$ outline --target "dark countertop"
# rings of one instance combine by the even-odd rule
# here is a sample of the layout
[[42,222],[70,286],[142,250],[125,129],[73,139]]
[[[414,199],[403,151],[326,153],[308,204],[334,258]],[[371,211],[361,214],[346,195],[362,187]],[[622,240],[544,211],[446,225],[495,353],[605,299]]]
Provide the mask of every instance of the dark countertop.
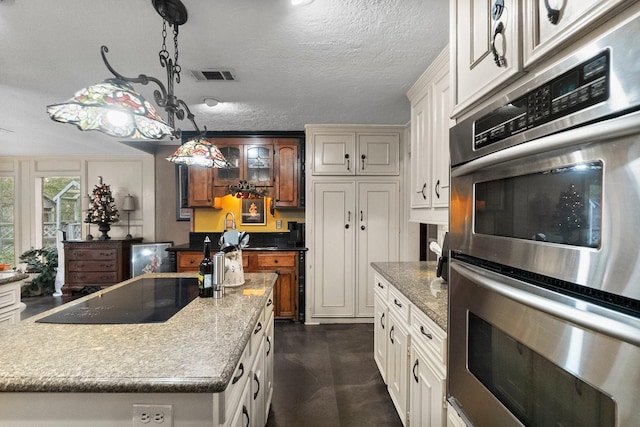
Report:
[[372,263],[371,266],[414,304],[419,309],[424,313],[446,332],[447,328],[448,302],[448,284],[436,276],[437,263],[432,261],[425,262],[384,262]]
[[89,298],[97,298],[142,277],[195,277],[195,273],[159,273],[154,275],[146,274],[63,305],[0,330],[0,341],[2,345],[2,362],[0,366],[0,392],[79,392],[83,393],[104,392],[129,393],[217,393],[226,388],[276,280],[277,274],[245,273],[245,285],[227,289],[223,299],[197,298],[164,323],[126,324],[67,324],[35,323],[40,318],[64,309],[70,304],[78,304]]
[[[268,232],[264,233],[249,233],[249,239],[248,246],[242,249],[245,251],[308,251],[303,242],[293,243],[290,240],[290,233],[286,232]],[[211,248],[215,253],[219,248],[218,243],[223,232],[191,232],[189,236],[189,243],[171,246],[167,251],[174,252],[186,251],[193,252],[202,252],[204,248],[204,238],[208,236],[211,241]]]

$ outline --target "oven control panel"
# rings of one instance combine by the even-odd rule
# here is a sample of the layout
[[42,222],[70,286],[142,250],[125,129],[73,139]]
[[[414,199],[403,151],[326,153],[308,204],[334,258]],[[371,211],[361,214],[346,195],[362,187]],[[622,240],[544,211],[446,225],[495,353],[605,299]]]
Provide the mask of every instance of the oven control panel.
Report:
[[544,84],[533,89],[524,95],[480,118],[474,122],[474,142],[476,150],[507,138],[515,134],[528,130],[607,100],[610,92],[610,53],[608,49]]

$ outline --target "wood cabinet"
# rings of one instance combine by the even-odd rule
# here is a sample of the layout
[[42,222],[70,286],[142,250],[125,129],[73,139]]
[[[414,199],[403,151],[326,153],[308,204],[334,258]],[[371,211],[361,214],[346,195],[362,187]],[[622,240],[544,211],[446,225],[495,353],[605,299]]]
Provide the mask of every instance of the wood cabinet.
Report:
[[300,188],[301,188],[300,181],[300,144],[298,140],[284,139],[276,139],[275,145],[274,162],[275,173],[274,174],[274,183],[273,204],[274,208],[296,208],[304,206],[303,198],[301,201]]
[[399,159],[400,131],[393,128],[378,128],[373,131],[363,128],[329,125],[323,126],[316,125],[307,127],[307,139],[311,141],[312,147],[312,175],[399,175]]
[[192,166],[188,167],[188,198],[190,207],[214,207],[213,177],[213,168],[207,168]]
[[216,197],[221,197],[227,194],[227,186],[232,185],[237,185],[243,180],[258,187],[269,189],[273,202],[273,208],[299,208],[304,207],[304,198],[301,192],[301,172],[302,166],[300,138],[207,138],[218,147],[229,164],[227,168],[206,168],[190,166],[188,174],[189,180],[189,207],[214,207]]
[[298,320],[298,253],[295,251],[243,251],[243,261],[248,262],[244,272],[274,272],[278,274],[278,278],[274,287],[274,310],[276,319],[283,319]]
[[[279,274],[274,288],[274,310],[276,319],[298,320],[298,251],[243,251],[243,266],[245,273],[259,272],[264,273],[273,272]],[[203,257],[202,252],[184,251],[177,251],[177,272],[198,271],[198,267]]]
[[319,180],[312,183],[311,191],[313,203],[308,212],[307,224],[312,224],[311,258],[313,283],[310,287],[312,296],[311,313],[312,317],[342,318],[373,317],[374,309],[373,271],[370,262],[386,262],[397,261],[399,256],[399,201],[400,185],[398,181],[370,180],[363,181],[331,180]]
[[70,294],[74,291],[78,291],[85,287],[104,287],[116,284],[130,278],[131,250],[131,245],[142,242],[142,237],[127,240],[83,241],[64,241],[65,269],[65,284],[62,289],[64,294]]
[[[578,2],[566,1],[525,0],[524,2],[513,0],[476,1],[468,0],[453,0],[450,10],[452,33],[451,47],[454,82],[454,116],[459,116],[522,74],[552,57],[566,47],[580,39],[608,21],[613,16],[636,2],[628,0],[586,0]],[[555,24],[550,21],[549,14],[556,19]]]
[[449,189],[449,129],[453,122],[450,118],[451,104],[449,61],[448,49],[445,49],[406,94],[411,102],[411,147],[410,170],[410,221],[435,224],[448,224]]

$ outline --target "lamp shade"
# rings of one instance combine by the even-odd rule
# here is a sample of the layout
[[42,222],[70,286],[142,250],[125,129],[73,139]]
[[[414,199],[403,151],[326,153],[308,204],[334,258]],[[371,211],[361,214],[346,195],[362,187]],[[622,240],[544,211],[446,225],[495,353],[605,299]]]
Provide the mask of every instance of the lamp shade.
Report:
[[123,211],[127,212],[134,211],[135,209],[135,198],[129,194],[128,195],[124,197],[122,208]]
[[184,143],[170,156],[165,159],[177,164],[183,164],[188,166],[217,167],[221,168],[227,166],[227,161],[217,147],[206,140],[201,138],[195,138]]
[[158,114],[155,108],[140,94],[134,90],[130,84],[122,79],[105,79],[101,84],[92,85],[77,92],[74,97],[63,103],[47,106],[47,112],[52,119],[59,122],[75,124],[80,130],[97,130],[116,137],[143,139],[160,139],[167,135],[171,135],[173,130]]

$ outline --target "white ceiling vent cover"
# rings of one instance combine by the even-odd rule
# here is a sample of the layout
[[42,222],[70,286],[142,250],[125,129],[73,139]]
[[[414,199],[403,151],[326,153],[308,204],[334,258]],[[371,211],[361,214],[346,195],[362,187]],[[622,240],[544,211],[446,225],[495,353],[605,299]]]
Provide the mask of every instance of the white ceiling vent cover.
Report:
[[194,78],[199,81],[234,81],[235,79],[234,74],[236,73],[230,69],[208,69],[206,70],[190,70]]

